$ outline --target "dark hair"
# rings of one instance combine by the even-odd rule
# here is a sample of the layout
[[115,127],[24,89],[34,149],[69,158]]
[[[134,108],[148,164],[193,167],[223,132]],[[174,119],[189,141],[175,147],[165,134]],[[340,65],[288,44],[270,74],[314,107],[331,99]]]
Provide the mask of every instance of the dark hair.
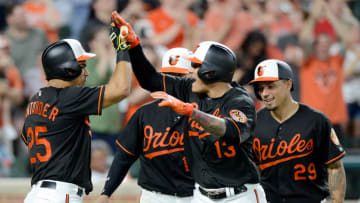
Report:
[[[241,47],[243,53],[247,53],[247,52],[252,45],[257,42],[260,42],[264,44],[264,48],[259,55],[264,56],[266,55],[266,49],[265,49],[267,44],[267,40],[265,36],[262,32],[258,30],[254,30],[254,31],[249,32],[245,38],[243,43]],[[263,57],[261,58],[265,58],[267,57]]]
[[14,10],[17,6],[21,6],[21,4],[19,3],[14,2],[16,3],[11,3],[6,6],[5,11],[5,17],[7,17],[12,14]]

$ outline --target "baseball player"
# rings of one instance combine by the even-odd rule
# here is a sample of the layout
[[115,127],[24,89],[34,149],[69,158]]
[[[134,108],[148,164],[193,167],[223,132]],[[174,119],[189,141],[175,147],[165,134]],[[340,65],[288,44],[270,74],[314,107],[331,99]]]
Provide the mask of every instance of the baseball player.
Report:
[[86,52],[78,41],[73,39],[64,39],[49,45],[42,53],[42,62],[48,83],[47,87],[41,88],[30,100],[26,110],[25,121],[22,133],[22,138],[28,148],[33,176],[31,182],[32,188],[25,198],[25,203],[41,203],[45,202],[58,203],[78,203],[82,202],[84,194],[88,194],[92,189],[90,163],[90,149],[91,133],[88,115],[101,115],[102,109],[120,101],[129,94],[131,71],[128,63],[129,57],[127,52],[121,50],[118,38],[120,31],[116,26],[112,26],[112,40],[117,52],[117,66],[107,86],[89,87],[83,86],[89,73],[86,68],[86,61],[96,55]]
[[343,202],[345,194],[346,184],[345,172],[341,159],[345,153],[334,131],[328,118],[322,113],[306,105],[297,102],[292,99],[291,92],[293,89],[293,74],[291,68],[287,63],[277,60],[265,60],[258,64],[255,70],[255,79],[249,82],[254,86],[257,97],[262,100],[265,107],[257,113],[257,122],[255,130],[255,137],[253,143],[253,150],[256,161],[261,171],[261,181],[266,193],[267,200],[273,203],[296,203],[300,202],[313,203],[319,203],[330,195],[331,202]]
[[[190,174],[186,159],[184,153],[184,144],[183,140],[184,134],[184,129],[179,124],[181,119],[187,119],[181,115],[176,113],[169,108],[158,108],[159,101],[154,101],[139,108],[121,133],[116,142],[119,148],[111,167],[108,176],[103,192],[97,203],[106,203],[111,195],[122,181],[132,163],[139,157],[141,166],[138,180],[138,184],[142,187],[140,202],[155,203],[167,203],[171,202],[184,203],[190,203],[194,187],[194,182]],[[172,75],[186,75],[191,64],[186,60],[181,56],[189,56],[192,52],[184,48],[174,48],[167,51],[162,60],[162,67],[159,72],[166,73]]]
[[236,59],[234,53],[227,47],[219,43],[206,41],[199,44],[193,55],[185,57],[192,62],[192,66],[189,70],[191,78],[184,78],[164,76],[157,72],[147,60],[143,53],[137,37],[129,24],[124,21],[115,11],[112,17],[118,26],[127,26],[129,31],[126,39],[130,44],[129,54],[134,72],[141,86],[146,89],[153,92],[152,96],[157,99],[162,99],[158,106],[169,107],[186,118],[179,121],[185,130],[183,138],[186,158],[191,173],[196,183],[192,202],[196,203],[203,202],[266,202],[264,191],[259,183],[259,177],[255,165],[249,158],[251,147],[254,127],[255,109],[252,100],[243,88],[235,83],[230,83],[236,66]]

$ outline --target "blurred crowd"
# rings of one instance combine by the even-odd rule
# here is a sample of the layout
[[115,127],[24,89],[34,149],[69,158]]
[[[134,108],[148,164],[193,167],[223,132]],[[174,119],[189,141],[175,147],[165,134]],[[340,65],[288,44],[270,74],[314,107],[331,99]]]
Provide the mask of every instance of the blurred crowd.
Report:
[[[80,40],[87,50],[96,54],[96,58],[89,60],[87,67],[90,73],[86,85],[93,86],[107,83],[115,66],[115,54],[108,37],[111,11],[117,10],[132,26],[139,37],[145,53],[155,67],[160,67],[161,57],[168,48],[183,47],[193,50],[198,42],[208,40],[215,41],[225,44],[237,54],[238,66],[233,79],[245,86],[254,99],[257,109],[262,107],[247,84],[253,77],[256,64],[265,59],[274,58],[284,60],[290,64],[295,74],[295,89],[292,94],[294,98],[323,112],[328,116],[345,148],[360,148],[360,142],[360,1],[350,0],[173,0],[12,0],[0,1],[0,172],[0,177],[25,177],[30,176],[27,148],[20,140],[26,104],[30,97],[40,88],[47,84],[41,66],[41,52],[48,44],[64,38],[74,38]],[[130,95],[125,101],[104,110],[101,117],[90,117],[93,145],[92,167],[95,175],[93,181],[104,180],[112,155],[116,150],[115,139],[136,109],[145,103],[151,101],[149,93],[141,88],[133,75],[133,87]]]

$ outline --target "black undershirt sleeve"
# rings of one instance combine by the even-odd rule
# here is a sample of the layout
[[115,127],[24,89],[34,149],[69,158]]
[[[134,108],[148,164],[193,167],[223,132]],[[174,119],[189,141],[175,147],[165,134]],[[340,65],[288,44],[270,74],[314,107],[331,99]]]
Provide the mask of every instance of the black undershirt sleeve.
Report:
[[142,49],[141,45],[139,45],[129,50],[130,59],[133,71],[141,87],[152,92],[155,91],[161,91],[163,90],[162,85],[162,78],[163,78],[161,73],[157,72],[153,65],[148,61],[143,52]]
[[105,184],[103,191],[100,195],[106,195],[110,197],[112,194],[117,188],[121,183],[126,175],[131,165],[136,161],[138,157],[135,157],[129,154],[122,150],[118,150],[116,153],[108,174],[108,178]]

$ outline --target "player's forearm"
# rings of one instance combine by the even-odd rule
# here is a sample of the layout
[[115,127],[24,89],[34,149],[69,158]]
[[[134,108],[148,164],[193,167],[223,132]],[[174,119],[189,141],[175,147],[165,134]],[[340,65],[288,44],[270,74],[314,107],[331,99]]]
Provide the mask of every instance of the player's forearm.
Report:
[[121,150],[116,153],[113,161],[108,174],[103,191],[101,194],[110,197],[112,194],[121,183],[126,175],[130,167],[134,161],[138,158],[136,157],[132,157],[125,152]]
[[344,168],[341,160],[340,160],[328,166],[328,184],[329,186],[331,203],[343,203],[344,201],[346,189],[346,177]]
[[120,101],[130,94],[131,80],[131,70],[130,65],[128,62],[124,61],[119,61],[121,62],[117,63],[115,71],[112,76],[108,84],[105,89],[103,104],[103,108],[105,108]]
[[137,46],[129,50],[129,52],[132,68],[134,73],[142,88],[143,88],[152,92],[153,91],[158,91],[162,90],[162,75],[156,71],[156,70],[153,66],[147,59],[144,54],[140,45]]
[[191,117],[191,118],[199,123],[205,130],[218,138],[222,137],[225,135],[226,129],[226,123],[224,119],[220,118],[217,117],[210,114],[205,113],[199,110],[195,109]]

